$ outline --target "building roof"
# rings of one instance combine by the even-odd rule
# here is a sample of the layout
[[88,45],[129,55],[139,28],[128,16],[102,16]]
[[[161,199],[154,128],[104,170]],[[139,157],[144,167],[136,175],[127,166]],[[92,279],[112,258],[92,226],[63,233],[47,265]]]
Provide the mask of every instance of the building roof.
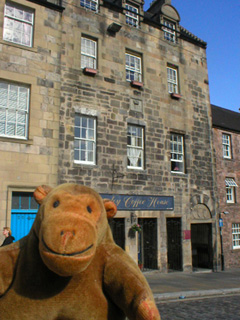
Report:
[[190,41],[194,43],[198,44],[204,48],[208,47],[207,46],[207,42],[204,41],[196,36],[192,33],[186,29],[184,27],[180,26],[180,30],[181,34],[180,32],[182,38]]
[[240,113],[236,112],[226,109],[213,105],[211,105],[212,113],[212,123],[213,127],[216,127],[229,130],[231,131],[235,131],[240,132]]

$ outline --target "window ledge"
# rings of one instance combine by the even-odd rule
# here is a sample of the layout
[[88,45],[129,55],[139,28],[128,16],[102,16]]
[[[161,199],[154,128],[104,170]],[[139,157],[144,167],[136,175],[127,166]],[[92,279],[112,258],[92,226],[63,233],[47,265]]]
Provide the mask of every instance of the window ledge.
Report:
[[130,172],[134,171],[138,171],[142,173],[143,172],[145,172],[145,169],[143,168],[137,167],[133,167],[127,166],[127,170],[128,168],[129,172],[132,171]]
[[87,68],[86,66],[83,70],[84,74],[95,76],[97,74],[97,70],[92,68]]
[[170,94],[172,99],[174,99],[179,100],[182,96],[180,94],[174,93],[172,93]]
[[14,43],[15,42],[12,42],[4,40],[0,40],[0,44],[1,44],[14,47],[24,50],[26,50],[37,53],[37,48],[35,47],[30,47]]
[[143,87],[143,83],[138,81],[131,81],[131,86],[135,87],[139,87],[139,88]]
[[178,171],[171,171],[171,175],[172,174],[180,176],[187,176],[187,173]]
[[27,144],[32,145],[33,143],[33,139],[25,139],[8,137],[0,136],[0,142],[18,143],[19,144]]

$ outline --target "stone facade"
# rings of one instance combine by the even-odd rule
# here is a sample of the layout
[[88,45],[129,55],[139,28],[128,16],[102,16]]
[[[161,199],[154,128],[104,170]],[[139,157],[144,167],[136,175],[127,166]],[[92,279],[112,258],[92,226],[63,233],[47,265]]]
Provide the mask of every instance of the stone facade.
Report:
[[[240,184],[240,114],[232,111],[220,108],[221,107],[212,106],[213,110],[213,132],[214,146],[216,157],[216,179],[218,191],[219,213],[219,218],[223,220],[222,233],[224,263],[224,267],[227,268],[240,267],[240,248],[234,248],[232,230],[233,224],[240,224],[240,206],[239,202],[240,196],[240,192],[239,188]],[[239,187],[234,187],[234,197],[233,202],[227,202],[226,187],[225,179],[227,178],[235,179],[234,180]],[[223,134],[230,137],[230,154],[228,158],[223,156]],[[217,115],[221,111],[220,117]]]
[[[33,191],[38,184],[54,185],[58,183],[73,182],[92,187],[102,194],[118,199],[124,204],[114,221],[121,221],[123,246],[138,263],[144,259],[145,269],[157,268],[164,272],[170,269],[189,271],[195,268],[205,267],[215,269],[219,266],[220,254],[217,221],[216,189],[215,184],[208,78],[205,43],[179,25],[180,17],[170,1],[157,0],[147,12],[143,12],[143,2],[130,0],[129,5],[138,6],[137,27],[126,22],[125,2],[100,1],[97,11],[86,8],[86,3],[74,0],[65,4],[63,12],[42,6],[50,3],[39,1],[39,5],[21,0],[16,0],[18,4],[26,5],[35,11],[34,48],[26,48],[0,39],[1,80],[22,82],[30,86],[31,92],[28,139],[20,140],[0,137],[0,170],[3,178],[1,184],[1,225],[11,225],[12,191]],[[90,117],[96,120],[96,163],[76,161],[75,117]],[[143,133],[143,168],[129,166],[128,143],[127,134],[129,125],[140,127]],[[96,68],[82,69],[81,41],[84,37],[94,41],[96,48]],[[181,136],[184,156],[181,161],[184,165],[182,172],[176,172],[171,165],[171,136]],[[126,53],[140,59],[141,78],[134,82],[126,81]],[[175,71],[178,91],[169,94],[167,68]],[[163,26],[166,18],[174,27],[174,38],[165,32]],[[131,234],[134,223],[140,223],[143,232]],[[4,3],[0,5],[1,35],[3,22]]]
[[[182,270],[192,270],[192,253],[191,236],[184,236],[191,234],[191,224],[210,224],[212,236],[210,245],[212,252],[212,268],[219,264],[219,255],[217,243],[215,189],[214,182],[210,108],[207,65],[206,60],[206,46],[200,41],[193,41],[194,37],[186,37],[187,31],[179,36],[177,42],[173,43],[164,39],[162,28],[154,26],[147,20],[140,17],[140,28],[135,28],[126,24],[126,15],[113,5],[100,6],[98,13],[80,7],[76,4],[65,7],[62,29],[62,54],[60,124],[59,167],[59,182],[75,182],[95,188],[100,193],[131,195],[166,196],[174,196],[174,211],[135,211],[135,218],[156,218],[158,234],[157,253],[158,268],[164,271],[169,268],[167,226],[166,222],[168,218],[181,218],[181,232]],[[85,165],[74,162],[74,118],[76,114],[96,116],[97,122],[97,156],[96,165]],[[127,168],[127,128],[128,124],[139,125],[144,128],[144,166],[142,170]],[[81,36],[89,37],[96,40],[98,46],[97,63],[97,74],[93,76],[84,73],[81,67]],[[185,142],[185,172],[182,174],[171,172],[171,161],[170,136],[172,132],[183,135]],[[125,59],[125,51],[139,55],[142,60],[143,86],[134,87],[126,80]],[[174,99],[168,92],[167,83],[167,65],[173,65],[178,67],[180,95]],[[125,247],[137,261],[138,238],[131,239],[126,235]],[[125,235],[131,226],[131,210],[119,211],[118,217],[125,218]],[[113,22],[121,26],[120,31],[114,34],[108,33],[108,28]],[[199,210],[207,210],[207,215],[197,214]],[[177,30],[181,27],[176,22]]]
[[60,72],[61,26],[60,21],[61,17],[60,13],[24,0],[17,1],[14,4],[30,8],[34,13],[34,22],[33,47],[28,47],[9,42],[3,39],[3,32],[4,10],[5,1],[1,2],[0,7],[0,80],[12,84],[23,84],[30,88],[29,115],[28,132],[26,139],[17,139],[10,137],[0,136],[0,174],[1,178],[0,207],[0,228],[11,225],[12,192],[33,192],[36,186],[43,184],[53,185],[57,185],[59,121],[60,87]]

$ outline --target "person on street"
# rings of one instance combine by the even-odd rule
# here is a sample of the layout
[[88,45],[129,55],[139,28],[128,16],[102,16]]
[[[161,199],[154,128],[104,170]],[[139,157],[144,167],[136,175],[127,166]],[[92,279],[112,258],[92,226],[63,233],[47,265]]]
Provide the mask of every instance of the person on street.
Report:
[[3,242],[1,246],[4,246],[12,243],[15,239],[12,235],[11,230],[9,227],[4,227],[3,230],[3,235],[5,236],[5,240]]

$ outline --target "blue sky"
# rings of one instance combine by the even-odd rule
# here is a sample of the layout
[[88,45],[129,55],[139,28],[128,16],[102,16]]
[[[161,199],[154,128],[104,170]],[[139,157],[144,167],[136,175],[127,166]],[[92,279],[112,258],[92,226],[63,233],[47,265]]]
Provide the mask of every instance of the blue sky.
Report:
[[[172,4],[177,10],[181,18],[180,24],[189,31],[207,43],[207,59],[209,79],[210,97],[210,102],[218,106],[238,112],[240,107],[240,98],[238,95],[240,92],[240,7],[240,0],[172,0]],[[144,11],[148,9],[152,1],[145,0]]]

